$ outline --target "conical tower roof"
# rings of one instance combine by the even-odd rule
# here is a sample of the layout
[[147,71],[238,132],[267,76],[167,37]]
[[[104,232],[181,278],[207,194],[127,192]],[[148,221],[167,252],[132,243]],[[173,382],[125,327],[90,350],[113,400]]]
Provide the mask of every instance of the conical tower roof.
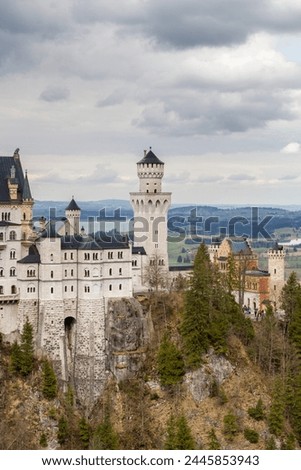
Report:
[[136,163],[138,164],[164,164],[153,152],[150,147],[150,149],[149,150],[139,162]]
[[66,211],[69,210],[79,211],[81,210],[80,207],[79,207],[74,199],[74,197],[72,197],[72,199],[69,204],[65,209]]
[[31,192],[27,175],[27,171],[26,170],[25,175],[23,187],[23,192],[22,196],[23,200],[32,200],[32,197]]

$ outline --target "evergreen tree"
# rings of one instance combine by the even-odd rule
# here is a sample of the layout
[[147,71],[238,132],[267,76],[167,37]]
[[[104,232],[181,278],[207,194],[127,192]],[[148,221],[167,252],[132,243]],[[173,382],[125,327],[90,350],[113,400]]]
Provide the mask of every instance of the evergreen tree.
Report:
[[55,373],[51,365],[48,360],[43,361],[42,372],[42,392],[45,398],[50,399],[52,399],[56,397],[57,393],[57,381]]
[[209,438],[208,446],[208,450],[218,450],[221,448],[214,429],[212,428],[210,432],[208,434],[208,440]]
[[21,337],[21,343],[20,347],[21,351],[21,358],[20,371],[21,375],[26,376],[32,372],[34,364],[34,357],[33,334],[33,330],[32,326],[27,318],[23,328],[23,331]]
[[301,372],[299,372],[295,375],[293,375],[287,380],[286,395],[287,413],[291,426],[300,445],[301,443]]
[[166,429],[167,436],[165,441],[164,448],[166,450],[173,450],[177,449],[176,432],[176,420],[174,415],[171,415],[167,423],[167,431]]
[[65,417],[63,415],[59,420],[58,424],[58,428],[57,435],[58,443],[62,446],[67,440],[69,436],[69,428],[68,423]]
[[263,420],[265,417],[265,416],[262,399],[260,398],[257,402],[256,406],[254,408],[250,407],[248,410],[248,415],[257,421]]
[[208,327],[211,316],[212,304],[212,295],[213,275],[212,268],[207,250],[203,243],[199,248],[195,257],[193,274],[190,283],[190,287],[186,294],[182,325],[181,328],[187,365],[191,367],[198,367],[201,362],[201,356],[207,349],[209,345],[208,334]]
[[79,422],[79,434],[83,447],[84,450],[89,449],[90,435],[90,427],[88,423],[84,417],[83,416]]
[[238,423],[237,418],[232,412],[229,412],[228,414],[224,416],[223,423],[224,423],[223,432],[226,437],[229,441],[232,441],[237,433],[239,432],[239,427]]
[[184,415],[182,415],[177,418],[172,414],[168,421],[167,426],[167,435],[164,447],[164,449],[169,450],[193,450],[196,446],[186,419]]
[[178,418],[177,423],[177,449],[182,450],[191,450],[195,449],[195,443],[186,419],[184,415],[183,415]]
[[93,450],[114,450],[118,449],[118,436],[113,427],[110,420],[108,413],[106,414],[103,421],[96,429],[93,435]]
[[272,401],[268,417],[268,423],[270,432],[276,436],[280,436],[282,432],[284,427],[285,407],[285,399],[283,383],[281,379],[277,378],[274,384],[274,388],[272,396]]
[[19,345],[16,340],[12,345],[10,357],[10,370],[14,373],[20,373],[21,367],[21,354],[22,356],[20,345]]
[[173,342],[169,339],[167,334],[165,334],[159,348],[157,359],[158,372],[160,377],[160,381],[162,385],[173,385],[180,382],[185,372],[184,366],[184,362],[181,354],[179,350]]

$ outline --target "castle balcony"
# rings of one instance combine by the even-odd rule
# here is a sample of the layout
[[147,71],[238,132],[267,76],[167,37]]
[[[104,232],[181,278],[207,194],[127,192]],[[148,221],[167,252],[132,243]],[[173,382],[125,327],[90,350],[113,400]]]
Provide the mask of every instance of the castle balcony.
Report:
[[3,304],[14,304],[19,302],[20,298],[20,294],[18,293],[19,294],[4,295],[0,294],[0,305]]

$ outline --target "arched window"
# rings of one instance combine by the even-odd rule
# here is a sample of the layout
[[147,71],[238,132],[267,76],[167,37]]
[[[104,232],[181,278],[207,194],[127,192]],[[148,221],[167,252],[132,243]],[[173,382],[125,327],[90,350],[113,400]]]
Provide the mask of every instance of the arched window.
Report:
[[15,250],[11,250],[10,253],[10,259],[16,259],[16,251]]
[[3,241],[4,240],[4,236],[3,232],[0,232],[0,241]]
[[16,294],[17,293],[17,289],[15,285],[12,285],[11,288],[11,294]]
[[12,240],[16,240],[16,233],[13,229],[12,231],[10,231],[9,235],[9,239]]
[[12,277],[16,276],[16,270],[14,267],[10,269],[10,277]]
[[3,277],[4,275],[4,270],[1,266],[0,271],[0,277]]

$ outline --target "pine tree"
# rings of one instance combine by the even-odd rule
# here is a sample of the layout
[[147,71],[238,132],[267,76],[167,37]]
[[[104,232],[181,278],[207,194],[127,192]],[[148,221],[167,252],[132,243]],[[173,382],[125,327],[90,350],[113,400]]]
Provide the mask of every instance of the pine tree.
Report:
[[218,440],[214,429],[212,428],[210,432],[208,434],[208,440],[209,438],[208,446],[208,450],[219,450],[220,448],[220,444]]
[[69,436],[69,428],[68,423],[65,417],[63,415],[59,420],[58,424],[58,428],[57,435],[58,443],[62,446],[67,440]]
[[237,418],[232,412],[229,412],[228,414],[224,416],[223,423],[224,423],[223,432],[226,437],[229,441],[232,441],[237,433],[239,432],[239,428]]
[[164,449],[167,450],[175,450],[177,445],[176,438],[176,420],[174,415],[171,415],[167,423],[167,431],[166,429],[167,436],[164,445]]
[[118,436],[113,427],[108,413],[106,413],[103,421],[96,429],[93,435],[93,450],[114,450],[118,449]]
[[169,338],[167,334],[165,334],[159,348],[157,359],[158,372],[160,377],[161,384],[166,386],[173,385],[180,382],[185,372],[184,366],[184,362],[181,354],[179,350],[173,342]]
[[55,373],[51,365],[48,360],[45,360],[42,367],[42,392],[45,398],[46,398],[50,400],[56,397],[57,393],[57,381]]
[[79,422],[79,434],[83,447],[84,450],[89,449],[90,433],[90,427],[88,423],[84,417],[83,416]]
[[253,409],[252,407],[248,409],[248,413],[250,417],[251,417],[257,421],[263,420],[265,417],[265,416],[262,399],[260,398],[257,402],[256,406]]
[[186,294],[182,325],[181,328],[187,365],[190,367],[198,367],[201,362],[201,356],[207,349],[209,345],[208,334],[208,327],[211,315],[212,303],[212,293],[213,277],[212,268],[207,250],[203,243],[199,248],[195,258],[193,274],[190,283],[190,287]]
[[277,378],[274,384],[274,388],[272,396],[272,401],[270,409],[268,416],[268,423],[270,432],[276,436],[280,436],[282,432],[284,427],[285,407],[285,397],[283,383],[281,379]]
[[178,418],[177,423],[177,449],[182,450],[191,450],[195,449],[195,442],[192,436],[191,431],[189,427],[186,419],[184,415],[183,415]]
[[168,421],[167,426],[167,435],[164,447],[164,449],[169,450],[193,450],[196,446],[186,419],[184,415],[182,415],[176,418],[174,415],[171,415]]
[[19,345],[16,340],[12,345],[10,357],[10,370],[14,373],[20,373],[21,367],[21,354],[22,356],[20,345]]
[[33,330],[32,326],[27,318],[23,328],[23,331],[21,337],[21,343],[20,347],[21,351],[21,358],[20,371],[21,375],[25,376],[29,375],[32,371],[34,366],[34,357],[33,334]]

